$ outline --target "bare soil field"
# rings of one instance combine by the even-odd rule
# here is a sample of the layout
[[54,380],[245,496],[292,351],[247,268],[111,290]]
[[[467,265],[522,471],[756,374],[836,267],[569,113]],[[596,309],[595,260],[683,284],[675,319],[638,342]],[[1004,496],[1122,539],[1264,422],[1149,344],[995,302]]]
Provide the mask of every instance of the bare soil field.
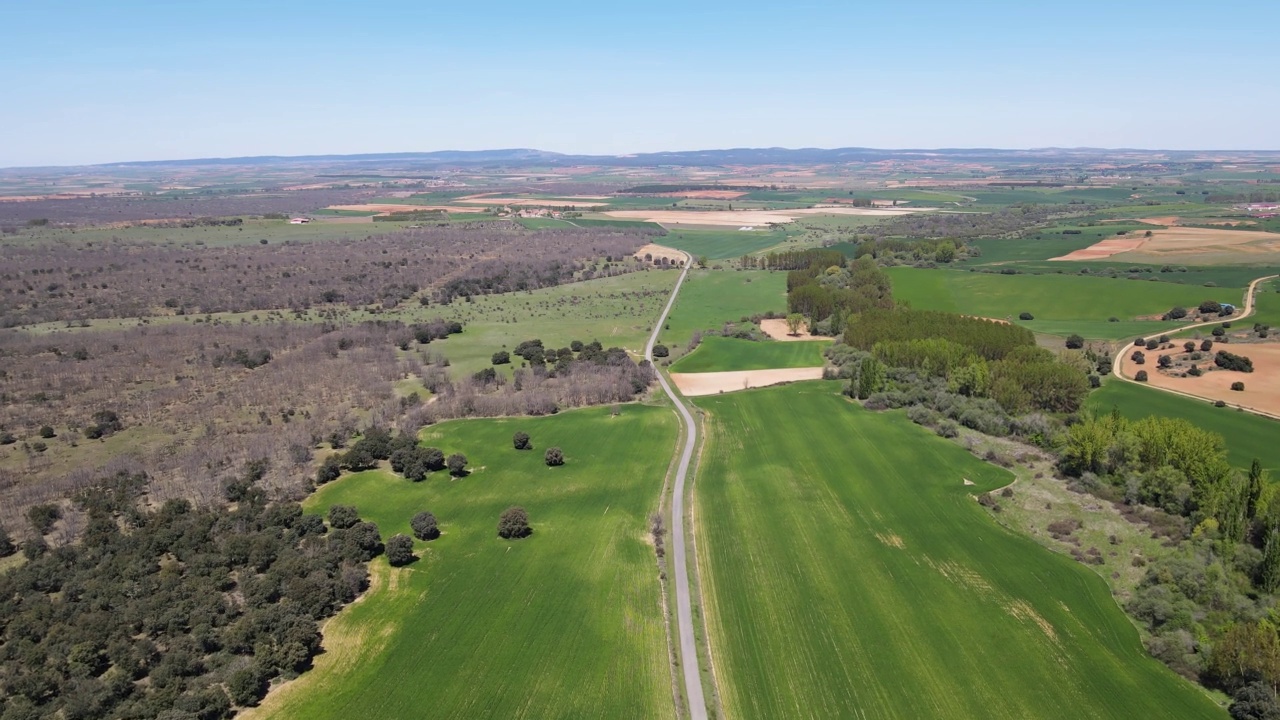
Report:
[[789,335],[785,319],[776,318],[760,320],[760,329],[772,339],[785,342],[792,341],[802,341],[830,339],[818,336],[810,335],[806,323],[801,323],[799,335]]
[[735,199],[747,194],[747,192],[723,190],[703,190],[699,191],[684,191],[663,193],[659,193],[658,196],[663,197],[676,197],[694,199]]
[[795,368],[699,373],[671,373],[670,377],[684,395],[690,397],[707,395],[805,380],[822,379],[823,368]]
[[[1122,359],[1123,375],[1132,378],[1140,370],[1146,370],[1149,378],[1147,385],[1181,392],[1212,401],[1218,400],[1274,414],[1280,414],[1280,343],[1232,344],[1225,348],[1234,353],[1250,358],[1255,369],[1253,373],[1246,373],[1216,369],[1208,370],[1199,377],[1178,377],[1165,374],[1156,369],[1154,360],[1159,354],[1155,351],[1147,353],[1148,363],[1138,366],[1128,355]],[[1229,386],[1236,381],[1245,383],[1245,391],[1232,391]],[[1211,360],[1201,366],[1214,367]]]
[[1103,259],[1117,254],[1135,250],[1143,245],[1145,239],[1121,237],[1104,240],[1082,249],[1058,257],[1050,258],[1051,261],[1081,261]]
[[674,210],[628,210],[606,211],[604,215],[620,219],[649,221],[667,225],[698,225],[735,227],[765,225],[776,223],[790,223],[801,217],[809,215],[898,216],[927,211],[933,208],[862,208],[840,207],[818,207],[812,208],[785,210],[684,211]]
[[655,262],[664,257],[673,262],[683,262],[687,259],[684,253],[675,249],[665,246],[651,243],[643,246],[636,251],[633,256],[638,259],[643,259],[645,255],[649,255]]
[[480,197],[459,198],[458,202],[463,203],[490,206],[497,205],[532,206],[540,207],[551,206],[557,207],[565,206],[598,207],[602,204],[597,200],[608,199],[596,197],[528,198],[496,197]]

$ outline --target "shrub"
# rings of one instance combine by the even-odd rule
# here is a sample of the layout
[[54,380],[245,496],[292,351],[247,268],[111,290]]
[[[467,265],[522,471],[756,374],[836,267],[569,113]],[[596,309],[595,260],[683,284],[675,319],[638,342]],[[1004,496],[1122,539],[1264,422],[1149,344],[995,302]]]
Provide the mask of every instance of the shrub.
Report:
[[1202,351],[1211,351],[1213,346],[1212,340],[1206,339],[1202,341],[1199,349]]
[[1211,334],[1215,337],[1221,337],[1225,335],[1225,330],[1220,327],[1216,327],[1212,329]]
[[1186,309],[1182,307],[1174,307],[1167,313],[1167,317],[1172,320],[1175,320],[1185,318],[1188,314]]
[[1148,382],[1148,373],[1144,370],[1141,371],[1138,371],[1135,375],[1135,380],[1139,382]]
[[491,358],[491,365],[510,364],[510,354],[506,351],[500,351],[494,353]]
[[410,521],[410,526],[413,532],[414,536],[421,540],[434,540],[440,536],[437,520],[431,512],[424,511],[416,514]]
[[1248,373],[1252,373],[1254,368],[1251,359],[1245,356],[1235,354],[1221,349],[1215,356],[1215,364],[1220,367],[1226,370]]
[[1194,341],[1188,341],[1184,343],[1184,350],[1189,353],[1194,352],[1196,348],[1196,345]]
[[563,453],[559,447],[550,447],[545,454],[544,459],[547,466],[559,466],[563,465],[565,461]]
[[1148,350],[1154,350],[1159,348],[1159,342],[1155,339],[1149,339],[1145,344],[1145,348]]
[[1230,389],[1233,391],[1244,391],[1245,387],[1244,382],[1236,381],[1231,384]]
[[1065,344],[1068,349],[1080,349],[1084,347],[1084,338],[1077,334],[1071,334],[1066,340]]
[[342,461],[340,456],[335,454],[326,458],[318,469],[315,482],[317,486],[322,485],[335,480],[341,475],[341,469]]
[[663,358],[669,356],[669,348],[662,344],[656,344],[653,348],[653,356],[656,358]]
[[1140,365],[1145,364],[1145,355],[1142,351],[1135,350],[1131,355],[1131,360],[1136,364]]
[[45,425],[40,428],[39,433],[40,437],[46,439],[50,439],[56,437],[56,433],[53,427],[48,425]]
[[1225,401],[1219,400],[1214,403],[1215,408],[1216,407],[1221,408],[1226,407],[1226,405]]
[[520,450],[525,450],[532,449],[530,436],[526,433],[518,430],[513,436],[513,444],[515,449]]
[[1201,314],[1218,313],[1222,312],[1222,307],[1219,302],[1211,300],[1205,300],[1200,304],[1198,308]]
[[526,537],[533,533],[529,523],[529,517],[524,508],[516,506],[507,509],[500,517],[497,530],[499,537],[506,539],[516,539]]
[[61,509],[57,505],[49,504],[41,504],[30,507],[26,514],[29,521],[38,534],[42,536],[48,533],[52,528],[56,521],[62,517]]
[[17,442],[17,438],[12,432],[4,431],[0,433],[0,446],[13,444]]
[[389,564],[394,567],[406,565],[417,559],[413,552],[413,541],[409,536],[402,534],[397,534],[388,539],[385,550]]
[[1023,312],[1019,314],[1019,319],[1025,321],[1029,321],[1035,319],[1031,312]]

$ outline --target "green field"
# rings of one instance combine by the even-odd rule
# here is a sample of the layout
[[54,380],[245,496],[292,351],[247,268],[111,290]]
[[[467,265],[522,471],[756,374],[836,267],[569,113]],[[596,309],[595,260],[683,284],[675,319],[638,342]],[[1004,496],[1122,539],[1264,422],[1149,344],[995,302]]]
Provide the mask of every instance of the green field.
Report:
[[[1174,326],[1167,323],[1138,321],[1138,317],[1162,314],[1174,306],[1194,307],[1207,298],[1239,298],[1244,291],[1232,288],[1192,288],[1172,284],[1068,275],[1006,275],[897,267],[888,269],[893,282],[895,299],[918,309],[938,310],[1010,320],[1040,332],[1063,334],[1077,332],[1090,338],[1115,339],[1137,334],[1155,332]],[[1024,311],[1034,315],[1034,321],[1020,321],[1017,316]],[[1116,317],[1122,322],[1110,324],[1109,317]]]
[[667,235],[660,240],[661,244],[689,252],[695,257],[705,256],[712,260],[735,258],[775,246],[786,241],[787,233],[780,231],[772,231],[761,228],[750,232],[734,229],[670,229]]
[[1108,413],[1115,409],[1128,418],[1137,419],[1153,415],[1183,418],[1204,429],[1221,434],[1226,440],[1229,460],[1235,467],[1248,468],[1254,458],[1258,458],[1271,473],[1273,479],[1280,480],[1280,422],[1230,408],[1216,408],[1208,401],[1199,401],[1112,378],[1103,383],[1103,387],[1091,393],[1086,402],[1086,408],[1097,413]]
[[1255,314],[1246,319],[1246,323],[1250,328],[1255,322],[1268,325],[1280,332],[1280,279],[1273,279],[1259,284],[1255,299]]
[[673,372],[687,373],[753,370],[759,369],[821,367],[826,363],[822,352],[831,345],[830,341],[757,341],[714,336],[705,338],[695,351],[683,357],[669,368]]
[[[602,407],[535,419],[455,421],[425,429],[422,442],[469,456],[473,473],[455,481],[440,473],[417,485],[383,471],[360,472],[324,487],[305,502],[307,512],[323,512],[333,504],[353,504],[387,536],[409,531],[408,520],[426,508],[440,519],[443,536],[430,543],[417,542],[418,563],[391,570],[383,557],[374,561],[374,588],[325,627],[325,649],[314,670],[269,698],[259,717],[319,718],[500,717],[516,718],[671,717],[674,713],[661,595],[653,551],[646,541],[647,515],[655,510],[677,429],[670,409],[626,404],[618,418]],[[535,534],[525,540],[505,541],[496,536],[497,517],[506,507],[518,504],[527,508]],[[565,450],[565,466],[546,468],[542,450],[555,444]],[[531,434],[535,451],[514,451],[510,438],[517,429]]]
[[1201,691],[1147,656],[1137,633],[1094,571],[995,524],[973,500],[973,494],[1007,484],[1011,475],[914,425],[900,413],[874,414],[842,399],[836,382],[812,382],[698,399],[697,404],[709,413],[707,444],[695,490],[704,599],[725,716],[743,718],[1223,718],[1223,712]]
[[738,322],[745,316],[768,312],[783,313],[787,309],[785,272],[690,270],[661,337],[662,341],[672,348],[673,354],[683,351],[693,332],[720,328],[724,322]]

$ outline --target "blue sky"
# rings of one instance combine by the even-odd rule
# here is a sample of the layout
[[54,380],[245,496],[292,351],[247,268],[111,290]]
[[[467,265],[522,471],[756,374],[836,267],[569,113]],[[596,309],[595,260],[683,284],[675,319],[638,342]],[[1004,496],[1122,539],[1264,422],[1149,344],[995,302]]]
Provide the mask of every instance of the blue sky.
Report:
[[1280,149],[1280,58],[1274,3],[1146,1],[833,3],[611,2],[475,3],[278,1],[189,2],[13,0],[0,3],[0,89],[0,166],[57,165],[176,158],[531,147],[571,153],[616,153],[747,146],[994,147],[1092,146],[1185,149]]

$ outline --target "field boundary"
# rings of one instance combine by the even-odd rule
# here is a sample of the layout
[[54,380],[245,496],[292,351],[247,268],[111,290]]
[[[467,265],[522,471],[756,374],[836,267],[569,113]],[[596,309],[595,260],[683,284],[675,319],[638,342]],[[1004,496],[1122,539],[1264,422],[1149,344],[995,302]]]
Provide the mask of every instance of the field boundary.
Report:
[[[1211,398],[1207,398],[1187,392],[1170,388],[1160,387],[1140,382],[1123,374],[1123,359],[1136,343],[1131,340],[1117,352],[1113,359],[1112,374],[1123,381],[1203,402],[1219,402]],[[1240,314],[1232,317],[1232,322],[1244,319],[1252,315],[1255,309],[1255,297],[1257,286],[1266,281],[1279,277],[1280,275],[1269,275],[1252,280],[1244,292],[1244,309]],[[1226,406],[1279,421],[1280,415],[1243,404],[1221,401]],[[1178,332],[1220,324],[1222,319],[1196,323],[1177,328]]]

